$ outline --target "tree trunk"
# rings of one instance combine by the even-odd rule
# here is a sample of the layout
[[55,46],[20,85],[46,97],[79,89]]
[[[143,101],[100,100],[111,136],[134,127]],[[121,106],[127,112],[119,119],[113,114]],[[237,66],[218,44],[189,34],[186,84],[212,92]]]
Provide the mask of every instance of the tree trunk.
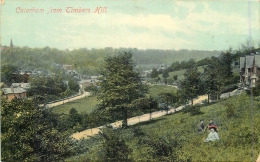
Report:
[[191,100],[191,106],[193,106],[193,97]]
[[152,113],[150,108],[150,122],[152,118]]
[[208,92],[208,103],[209,105],[210,94]]
[[127,122],[128,115],[127,117],[127,108],[124,108],[123,111],[124,118],[122,126],[125,127],[127,127],[128,123]]

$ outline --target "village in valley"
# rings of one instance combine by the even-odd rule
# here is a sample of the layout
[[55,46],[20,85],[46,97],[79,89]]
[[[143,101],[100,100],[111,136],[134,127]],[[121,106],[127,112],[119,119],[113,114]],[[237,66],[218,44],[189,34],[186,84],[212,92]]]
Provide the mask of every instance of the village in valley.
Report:
[[[18,2],[3,5],[3,19],[11,18],[15,21],[3,23],[1,38],[1,75],[0,86],[1,108],[1,161],[56,162],[111,162],[160,161],[164,162],[219,161],[260,161],[260,131],[259,127],[260,121],[260,54],[259,25],[256,12],[258,8],[250,3],[198,2],[164,2],[160,4],[155,1],[148,4],[141,2],[123,2],[116,4],[112,2],[76,2],[72,4],[69,1],[63,4],[57,1],[44,4],[38,1],[25,3]],[[50,8],[50,13],[36,12],[37,7],[46,12]],[[69,12],[61,12],[63,8],[73,9]],[[29,24],[25,25],[23,20],[27,20]],[[36,15],[42,15],[39,20]]]

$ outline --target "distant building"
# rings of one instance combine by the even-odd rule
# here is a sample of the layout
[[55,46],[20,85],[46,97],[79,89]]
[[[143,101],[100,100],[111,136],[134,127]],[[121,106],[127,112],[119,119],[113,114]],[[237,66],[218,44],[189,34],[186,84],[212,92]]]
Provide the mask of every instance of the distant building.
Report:
[[81,89],[85,89],[87,87],[92,85],[96,86],[96,84],[95,80],[88,79],[86,80],[82,80],[78,82],[79,85]]
[[63,64],[62,67],[64,70],[73,70],[74,69],[73,65],[71,65]]
[[26,90],[23,88],[19,87],[15,88],[12,86],[9,88],[3,88],[2,91],[3,89],[3,94],[6,98],[9,102],[10,101],[14,99],[15,98],[25,98],[26,96]]
[[26,83],[30,82],[29,81],[29,78],[31,74],[31,71],[28,71],[20,70],[18,71],[13,73],[13,77],[14,81],[20,80],[21,77],[21,82]]
[[12,86],[15,88],[22,88],[26,90],[30,88],[30,83],[12,83],[11,87]]

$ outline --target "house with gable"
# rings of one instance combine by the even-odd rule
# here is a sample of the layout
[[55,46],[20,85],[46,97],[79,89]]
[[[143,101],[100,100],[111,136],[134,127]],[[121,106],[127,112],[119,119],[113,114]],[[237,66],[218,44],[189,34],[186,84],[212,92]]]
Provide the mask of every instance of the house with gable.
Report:
[[240,82],[251,87],[252,86],[254,87],[256,83],[256,81],[258,81],[260,77],[260,57],[259,52],[256,52],[256,54],[252,53],[251,54],[244,57],[240,57]]

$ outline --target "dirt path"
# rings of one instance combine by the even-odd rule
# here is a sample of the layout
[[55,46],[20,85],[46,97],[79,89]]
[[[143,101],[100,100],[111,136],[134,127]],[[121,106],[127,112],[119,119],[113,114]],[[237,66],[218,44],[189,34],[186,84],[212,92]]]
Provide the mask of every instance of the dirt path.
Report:
[[[95,128],[85,130],[81,132],[74,133],[72,136],[74,138],[79,140],[79,139],[83,138],[87,138],[96,134],[98,134],[98,133],[103,126]],[[146,114],[139,116],[130,118],[127,120],[128,124],[129,125],[133,125],[140,122],[149,121],[150,119],[150,114]],[[160,117],[167,114],[168,113],[165,111],[156,111],[158,112],[153,112],[151,116],[154,118]],[[204,100],[207,99],[207,95],[202,95],[204,96],[200,96],[196,99],[195,99],[193,103],[195,104],[200,103]],[[115,128],[117,128],[121,126],[122,125],[122,121],[118,121],[114,123],[109,124]],[[171,109],[167,112],[170,113],[173,113],[181,110],[184,106],[179,106],[179,107],[175,109]]]
[[83,94],[76,96],[75,97],[60,101],[53,103],[45,105],[49,108],[56,106],[61,105],[65,103],[80,99],[90,95],[90,93],[88,92],[84,92]]

